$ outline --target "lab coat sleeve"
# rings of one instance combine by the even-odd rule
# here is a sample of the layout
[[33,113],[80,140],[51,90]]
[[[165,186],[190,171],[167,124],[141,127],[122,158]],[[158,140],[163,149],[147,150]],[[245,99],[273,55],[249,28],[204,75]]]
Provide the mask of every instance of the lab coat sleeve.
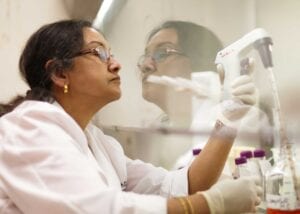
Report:
[[0,179],[2,180],[4,191],[15,205],[25,214],[62,214],[85,213],[89,214],[110,213],[141,213],[145,214],[150,213],[166,213],[166,199],[159,196],[138,194],[131,192],[123,192],[117,189],[108,187],[99,173],[92,166],[89,161],[83,154],[78,143],[84,143],[84,136],[80,128],[72,119],[67,117],[65,112],[49,104],[39,104],[26,110],[22,109],[6,115],[1,118],[0,123]]
[[183,196],[188,195],[188,167],[177,170],[172,171],[168,171],[161,167],[156,167],[151,164],[143,162],[139,160],[132,160],[128,158],[127,161],[127,173],[128,177],[127,184],[127,190],[139,193],[148,194],[158,194],[168,198],[170,197]]

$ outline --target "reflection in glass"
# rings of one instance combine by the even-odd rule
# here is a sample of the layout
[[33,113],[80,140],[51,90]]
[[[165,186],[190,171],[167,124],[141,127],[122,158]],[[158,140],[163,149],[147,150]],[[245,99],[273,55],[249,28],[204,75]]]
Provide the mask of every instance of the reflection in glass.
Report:
[[[117,58],[123,62],[123,69],[121,73],[123,92],[123,96],[120,102],[115,103],[110,110],[104,111],[101,116],[104,125],[108,124],[118,125],[110,129],[111,133],[119,137],[124,145],[125,152],[135,158],[144,158],[153,163],[167,167],[171,167],[179,156],[194,147],[203,146],[207,141],[211,127],[217,116],[215,108],[219,105],[221,85],[214,61],[218,51],[232,43],[257,27],[263,27],[270,33],[274,42],[274,73],[278,76],[279,90],[283,95],[282,104],[289,103],[286,108],[293,106],[293,115],[297,115],[297,98],[290,92],[298,89],[285,90],[290,88],[292,79],[299,79],[295,75],[298,62],[297,51],[299,47],[298,39],[300,31],[292,27],[297,25],[296,19],[300,2],[290,0],[285,2],[265,0],[243,1],[230,0],[225,2],[220,0],[210,0],[168,1],[156,3],[145,1],[146,6],[141,7],[144,13],[132,13],[132,8],[136,8],[140,2],[133,0],[127,2],[112,22],[111,27],[107,26],[108,40],[112,41]],[[276,124],[276,116],[273,112],[274,105],[267,76],[256,53],[250,53],[255,60],[254,71],[252,75],[259,97],[255,110],[250,112],[248,119],[241,125],[241,129],[231,156],[235,157],[239,149],[264,147],[267,152],[267,157],[271,157],[269,148],[278,143]],[[191,22],[201,26],[216,37],[216,41],[210,41],[196,33],[187,37],[188,30],[177,34],[176,28],[161,29],[165,19],[174,20],[184,20],[181,22]],[[204,94],[213,95],[199,98],[193,92],[174,86],[178,78],[198,83]],[[287,121],[294,138],[299,132],[296,116],[290,116]],[[150,76],[161,77],[166,76],[164,80],[168,85],[154,83],[146,80]],[[163,51],[157,55],[157,50],[166,50],[166,48],[173,49],[183,54],[175,54],[165,55]],[[144,64],[136,68],[139,56],[144,54],[151,57],[147,57],[143,60]],[[154,43],[164,43],[160,46],[154,47]],[[158,60],[158,55],[163,56],[163,61]],[[284,102],[288,97],[291,101]],[[196,46],[203,45],[202,49]],[[148,152],[142,151],[144,147]],[[122,39],[119,38],[122,31]]]

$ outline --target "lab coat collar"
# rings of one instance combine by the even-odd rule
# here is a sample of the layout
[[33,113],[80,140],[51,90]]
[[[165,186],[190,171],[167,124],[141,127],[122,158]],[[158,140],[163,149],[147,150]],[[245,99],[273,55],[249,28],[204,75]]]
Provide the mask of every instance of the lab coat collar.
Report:
[[104,134],[101,129],[90,123],[87,127],[86,132],[88,131],[95,138],[97,142],[92,144],[91,147],[96,150],[99,144],[101,143],[101,144],[104,148],[119,178],[121,187],[123,190],[126,188],[127,180],[126,161],[126,157],[122,148],[118,141],[117,141],[113,138]]

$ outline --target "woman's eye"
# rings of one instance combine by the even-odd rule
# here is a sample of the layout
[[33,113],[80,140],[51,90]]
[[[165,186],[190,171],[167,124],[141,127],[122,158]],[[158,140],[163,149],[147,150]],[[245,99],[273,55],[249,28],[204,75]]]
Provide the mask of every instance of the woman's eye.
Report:
[[157,58],[158,57],[163,57],[167,55],[167,52],[163,50],[156,53]]

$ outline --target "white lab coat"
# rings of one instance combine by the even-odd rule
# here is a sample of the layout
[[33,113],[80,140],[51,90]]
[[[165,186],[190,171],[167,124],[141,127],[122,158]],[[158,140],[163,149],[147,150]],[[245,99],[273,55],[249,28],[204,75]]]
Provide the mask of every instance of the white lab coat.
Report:
[[12,112],[4,115],[0,120],[0,213],[5,214],[27,213],[34,214],[59,214],[82,213],[94,214],[105,213],[167,213],[166,201],[167,197],[183,195],[187,195],[187,167],[181,170],[169,172],[162,168],[158,168],[138,160],[132,160],[125,156],[121,146],[114,138],[104,135],[102,131],[90,123],[84,132],[77,124],[59,105],[36,101],[25,101]]

